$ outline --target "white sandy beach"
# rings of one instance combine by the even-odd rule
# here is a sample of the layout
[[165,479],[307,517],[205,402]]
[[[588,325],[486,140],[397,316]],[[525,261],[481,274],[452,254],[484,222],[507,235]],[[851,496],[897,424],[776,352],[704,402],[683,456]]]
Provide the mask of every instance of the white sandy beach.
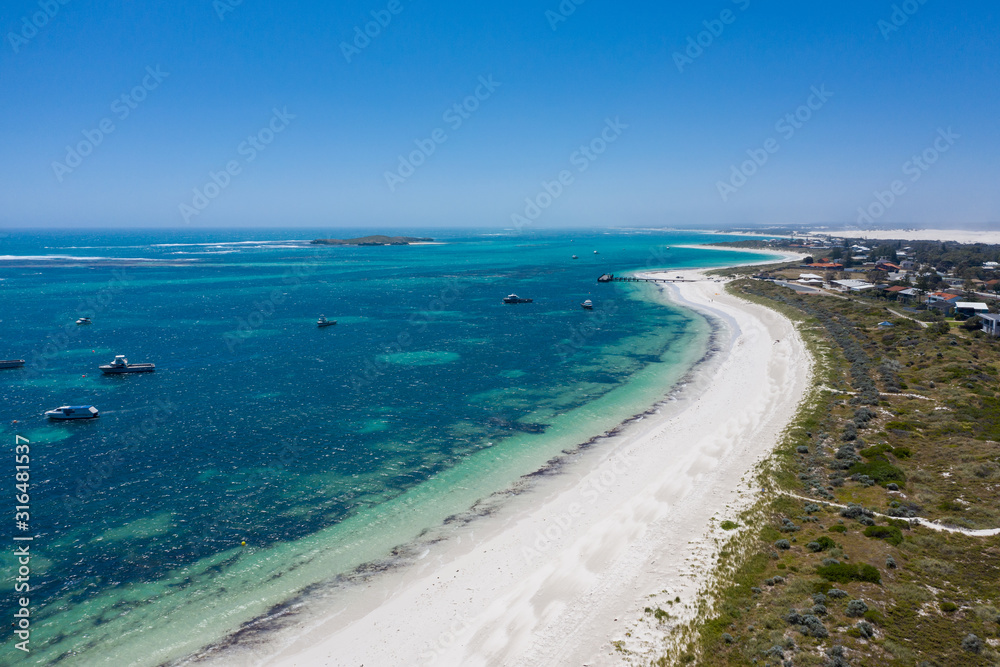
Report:
[[[710,570],[714,544],[710,536],[715,522],[734,517],[753,495],[751,470],[772,450],[810,384],[811,360],[792,324],[776,312],[727,296],[721,284],[695,271],[669,271],[669,276],[696,280],[667,286],[672,298],[714,316],[719,325],[717,351],[657,413],[627,427],[522,498],[425,554],[417,565],[373,580],[344,611],[283,634],[281,641],[251,651],[219,654],[212,663],[294,666],[357,665],[584,665],[647,664],[664,644],[666,629],[642,614],[645,606],[664,607],[674,618],[690,616],[697,592]],[[628,654],[616,651],[611,642],[620,640]],[[682,604],[668,604],[678,595]]]

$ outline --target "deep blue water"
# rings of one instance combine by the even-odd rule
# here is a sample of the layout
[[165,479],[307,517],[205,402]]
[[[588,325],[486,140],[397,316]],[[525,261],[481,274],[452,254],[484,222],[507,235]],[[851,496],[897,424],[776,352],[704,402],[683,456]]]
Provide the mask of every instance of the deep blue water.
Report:
[[[655,267],[687,267],[748,261],[749,255],[672,247],[714,240],[710,235],[582,232],[514,236],[427,231],[444,244],[369,248],[314,247],[301,241],[332,234],[314,230],[16,232],[0,240],[0,358],[25,358],[27,369],[0,371],[0,435],[12,455],[15,433],[31,440],[32,661],[41,664],[151,663],[182,655],[192,647],[182,642],[152,657],[143,641],[164,642],[140,620],[146,615],[164,625],[183,614],[197,614],[211,585],[213,613],[235,604],[256,579],[236,575],[255,562],[286,573],[289,545],[310,544],[311,555],[338,539],[336,529],[423,488],[490,449],[524,459],[563,429],[558,420],[618,391],[622,408],[650,397],[626,391],[642,375],[684,358],[684,349],[704,340],[701,318],[651,301],[641,285],[596,283],[600,273]],[[48,424],[42,412],[66,404],[94,404],[102,416],[91,422]],[[103,376],[96,367],[117,355],[158,365],[156,373],[121,377]],[[205,629],[202,641],[247,619],[238,616]],[[311,582],[304,574],[286,589],[268,589],[268,595],[283,596]],[[502,305],[501,298],[510,292],[535,299],[533,304]],[[314,322],[321,312],[339,323],[319,330]],[[15,569],[9,548],[2,562],[6,575]],[[11,595],[3,597],[5,617],[15,609]],[[82,314],[93,318],[91,327],[72,324]],[[596,303],[591,313],[578,305],[588,297]],[[217,582],[239,581],[238,591]]]

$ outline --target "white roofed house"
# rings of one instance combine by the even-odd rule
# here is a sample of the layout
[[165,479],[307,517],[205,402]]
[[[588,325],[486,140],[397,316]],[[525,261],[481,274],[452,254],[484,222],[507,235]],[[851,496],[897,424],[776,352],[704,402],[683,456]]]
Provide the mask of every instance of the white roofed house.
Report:
[[978,315],[982,321],[982,330],[993,337],[1000,337],[1000,314],[995,314],[986,313]]
[[831,283],[838,289],[842,291],[864,291],[872,289],[876,286],[868,281],[853,279],[855,280],[836,280]]
[[954,304],[956,313],[962,315],[970,317],[974,315],[979,315],[981,316],[990,312],[987,304],[979,302],[973,302],[959,301]]

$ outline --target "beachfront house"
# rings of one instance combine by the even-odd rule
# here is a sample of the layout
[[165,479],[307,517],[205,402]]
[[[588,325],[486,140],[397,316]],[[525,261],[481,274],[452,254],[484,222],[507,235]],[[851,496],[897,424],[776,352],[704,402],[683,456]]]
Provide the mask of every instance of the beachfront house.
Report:
[[889,287],[885,290],[885,294],[887,298],[895,300],[899,298],[899,293],[909,288],[903,286],[897,285]]
[[886,260],[881,259],[876,262],[875,269],[890,272],[898,273],[902,267],[896,264]]
[[926,302],[928,305],[939,302],[946,302],[953,305],[962,299],[959,296],[948,292],[939,291],[937,292],[929,293],[926,297]]
[[869,282],[862,280],[855,280],[836,280],[832,281],[832,285],[840,291],[865,291],[873,289],[875,285]]
[[982,330],[994,337],[1000,337],[1000,314],[993,314],[986,313],[978,315],[982,321]]
[[989,309],[987,304],[979,302],[972,302],[960,301],[955,303],[956,316],[961,315],[961,316],[970,317],[974,315],[978,315],[989,314]]

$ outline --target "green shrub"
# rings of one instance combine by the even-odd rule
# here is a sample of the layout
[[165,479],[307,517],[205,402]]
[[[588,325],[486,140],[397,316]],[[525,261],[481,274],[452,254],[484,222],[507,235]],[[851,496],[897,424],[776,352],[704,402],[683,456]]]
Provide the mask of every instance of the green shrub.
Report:
[[915,431],[916,427],[912,424],[907,422],[897,421],[890,421],[885,425],[887,429],[892,430],[911,431]]
[[887,452],[893,451],[892,446],[886,443],[881,443],[883,444],[876,445],[863,449],[859,452],[861,456],[871,459]]
[[832,549],[838,547],[835,541],[827,536],[824,535],[817,538],[816,542],[817,542],[822,546],[824,550]]
[[963,650],[973,653],[978,654],[983,650],[983,642],[980,638],[973,634],[968,634],[963,640],[961,644]]
[[887,525],[894,526],[903,530],[911,530],[912,528],[910,522],[903,519],[887,519]]
[[885,619],[883,615],[876,609],[869,609],[864,615],[864,619],[876,625],[885,627]]
[[942,612],[950,613],[956,611],[958,608],[956,604],[949,601],[945,601],[940,604],[940,608]]
[[871,538],[882,539],[891,544],[897,546],[902,543],[903,539],[901,529],[895,526],[867,526],[864,531],[864,535]]
[[848,472],[852,475],[857,474],[866,475],[879,484],[886,484],[890,482],[905,483],[906,479],[904,472],[884,459],[879,459],[864,463],[856,463],[852,465]]
[[868,606],[861,600],[856,599],[850,601],[847,605],[845,613],[848,617],[863,617],[868,610]]
[[854,564],[839,563],[837,564],[818,566],[816,571],[818,575],[831,582],[840,583],[848,583],[852,581],[860,581],[874,583],[880,583],[881,579],[880,573],[878,569],[870,565],[864,564],[860,565]]
[[912,453],[910,449],[906,447],[897,447],[891,450],[893,455],[900,459],[908,459],[912,457]]
[[832,526],[828,530],[829,532],[846,533],[848,528],[842,524],[837,524]]
[[729,520],[721,522],[720,527],[724,530],[733,530],[737,528],[739,524]]

